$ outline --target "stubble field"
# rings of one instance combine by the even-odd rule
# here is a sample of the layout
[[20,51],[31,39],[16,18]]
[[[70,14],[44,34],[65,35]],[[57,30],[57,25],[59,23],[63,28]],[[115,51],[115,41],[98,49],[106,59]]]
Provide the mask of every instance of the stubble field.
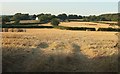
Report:
[[72,71],[79,72],[114,72],[118,71],[118,33],[116,32],[99,32],[93,31],[95,32],[89,31],[71,31],[67,30],[49,29],[26,29],[26,32],[3,32],[2,35],[2,42],[3,62],[3,71],[6,72],[36,72],[47,71],[52,72],[50,71],[59,72],[63,71],[74,72]]

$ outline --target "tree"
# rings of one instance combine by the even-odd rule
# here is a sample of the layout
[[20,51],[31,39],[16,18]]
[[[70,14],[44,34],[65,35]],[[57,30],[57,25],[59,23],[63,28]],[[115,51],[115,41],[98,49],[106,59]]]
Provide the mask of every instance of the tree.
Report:
[[26,14],[16,13],[13,17],[14,22],[15,20],[14,24],[19,24],[20,20],[29,20],[30,18],[29,14]]
[[18,19],[16,19],[14,23],[15,24],[20,24],[20,20]]
[[54,18],[58,18],[54,15],[48,15],[48,18],[49,22]]
[[74,15],[70,14],[72,15],[68,15],[68,19],[80,19],[81,17],[82,16]]
[[81,19],[84,18],[80,15],[78,16],[80,20]]
[[35,14],[33,15],[29,15],[29,20],[35,20],[37,16]]
[[93,15],[91,15],[87,18],[89,18],[89,21],[97,21],[97,16]]
[[29,20],[30,16],[29,18],[29,14],[20,14],[20,20]]
[[40,16],[45,14],[42,13],[35,16],[40,17]]
[[42,15],[37,18],[41,21],[39,22],[41,22],[45,23],[49,21],[49,19],[47,15]]
[[60,22],[57,18],[53,18],[51,21],[51,23],[53,26],[57,26],[61,23]]
[[13,17],[14,22],[15,20],[14,24],[19,24],[19,23],[21,19],[21,13],[16,13]]
[[54,18],[56,18],[56,16],[55,15],[47,14],[42,14],[44,13],[37,15],[37,16],[40,21],[40,22],[44,23],[48,23],[49,22]]
[[108,20],[104,17],[100,17],[100,21],[106,21]]
[[3,25],[7,23],[5,22],[10,22],[10,20],[8,16],[2,16],[2,23]]
[[59,14],[58,17],[60,20],[65,21],[67,19],[67,15],[65,13],[63,14]]

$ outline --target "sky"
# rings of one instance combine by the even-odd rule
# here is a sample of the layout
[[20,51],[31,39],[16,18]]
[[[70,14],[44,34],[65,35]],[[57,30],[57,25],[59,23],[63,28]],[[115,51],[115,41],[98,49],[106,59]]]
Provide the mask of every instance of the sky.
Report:
[[119,0],[0,0],[0,2],[119,2]]
[[[37,1],[39,0],[34,0],[34,3],[32,0],[32,2],[29,0],[29,2],[26,0],[22,1],[24,0],[8,0],[10,1],[5,0],[3,1],[1,1],[0,6],[0,12],[1,10],[0,14],[5,15],[14,15],[16,13],[28,13],[32,15],[35,14],[45,13],[49,13],[57,15],[61,13],[72,14],[85,15],[83,16],[90,15],[97,15],[109,13],[117,13],[118,11],[118,0],[103,0],[105,1],[100,0],[101,2],[93,0],[89,1],[91,0],[87,1],[89,0],[75,0],[73,1],[75,2],[71,2],[74,0],[60,0],[57,2],[57,0],[50,0],[52,1],[45,0],[39,1],[41,0]],[[62,2],[59,2],[60,1]]]

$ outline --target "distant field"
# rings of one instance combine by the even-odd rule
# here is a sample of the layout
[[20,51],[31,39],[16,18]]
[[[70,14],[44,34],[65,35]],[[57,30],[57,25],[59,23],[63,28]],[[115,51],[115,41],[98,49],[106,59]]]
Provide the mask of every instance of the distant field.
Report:
[[89,22],[68,22],[70,23],[66,22],[64,22],[59,25],[64,26],[79,27],[89,27],[102,28],[106,28],[110,27],[114,28],[118,28],[118,26],[110,26],[110,24],[97,23]]
[[[39,20],[21,20],[20,23],[39,23]],[[10,21],[12,22],[7,22],[10,23],[14,23],[14,21]]]
[[109,21],[99,21],[97,22],[106,23],[113,24],[117,24],[119,22]]
[[[120,28],[117,26],[112,26],[109,24],[98,23],[88,22],[62,22],[58,25],[62,26],[73,27],[86,27],[99,28],[110,28],[108,27],[115,28]],[[39,26],[51,26],[51,24],[49,23],[47,24],[39,24]]]
[[[93,27],[97,28],[101,28],[99,27],[104,28],[109,28],[107,27],[116,28],[120,28],[118,26],[114,25],[109,25],[113,23],[117,24],[117,22],[107,21],[97,21],[100,23],[88,22],[62,22],[58,25],[62,26],[75,27],[91,27],[95,28]],[[23,20],[21,21],[20,22],[20,23],[39,23],[39,20]],[[35,25],[42,26],[53,26],[49,23],[45,24],[37,24]],[[15,22],[13,21],[9,22],[11,23]],[[106,23],[107,23],[107,24],[106,25]],[[29,25],[30,24],[28,24],[28,25]]]
[[117,72],[118,60],[118,35],[117,37],[118,33],[116,32],[99,32],[75,31],[64,30],[52,29],[26,29],[26,32],[3,32],[2,35],[3,39],[2,39],[3,63],[3,71],[12,72],[30,72],[53,71],[59,72],[63,71],[88,72]]

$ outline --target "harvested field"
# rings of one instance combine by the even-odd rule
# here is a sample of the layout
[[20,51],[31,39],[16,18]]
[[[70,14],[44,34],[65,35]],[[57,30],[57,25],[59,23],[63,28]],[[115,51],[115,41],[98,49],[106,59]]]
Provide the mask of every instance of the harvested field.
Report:
[[[100,23],[88,22],[62,22],[58,25],[62,26],[73,27],[83,27],[96,28],[119,28],[119,26],[115,25],[111,25],[111,23],[118,23],[116,22],[111,22],[101,21],[97,21]],[[43,24],[37,24],[40,22],[37,20],[25,20],[23,21],[24,20],[20,21],[20,23],[37,23],[32,25],[45,26],[53,26],[49,23]],[[9,22],[12,23],[14,23],[14,21]],[[30,24],[26,24],[28,25]],[[9,24],[9,23],[8,22],[8,24]],[[106,23],[108,24],[105,24]]]
[[[39,23],[39,20],[21,20],[20,23]],[[13,21],[9,22],[6,23],[9,24],[14,23],[14,21]]]
[[[107,28],[111,27],[112,28],[119,28],[119,27],[115,25],[111,26],[110,24],[96,23],[92,22],[62,22],[58,25],[62,26],[73,27],[86,27],[99,28]],[[39,24],[39,26],[53,26],[49,23],[47,24]]]
[[2,32],[26,32],[26,30],[21,28],[2,28]]
[[98,27],[108,28],[109,26],[109,24],[103,24],[99,23],[87,22],[64,22],[59,25],[63,26],[76,27],[91,27],[100,28]]
[[72,72],[117,72],[118,70],[118,33],[116,32],[96,32],[76,31],[63,30],[53,29],[26,29],[26,32],[3,32],[2,35],[3,39],[2,40],[3,60],[3,72],[47,72],[45,71],[52,72],[65,72],[63,71]]
[[53,26],[49,23],[45,24],[38,24],[38,26]]
[[116,24],[119,22],[109,21],[97,21],[100,22],[105,23],[114,24],[112,23]]

